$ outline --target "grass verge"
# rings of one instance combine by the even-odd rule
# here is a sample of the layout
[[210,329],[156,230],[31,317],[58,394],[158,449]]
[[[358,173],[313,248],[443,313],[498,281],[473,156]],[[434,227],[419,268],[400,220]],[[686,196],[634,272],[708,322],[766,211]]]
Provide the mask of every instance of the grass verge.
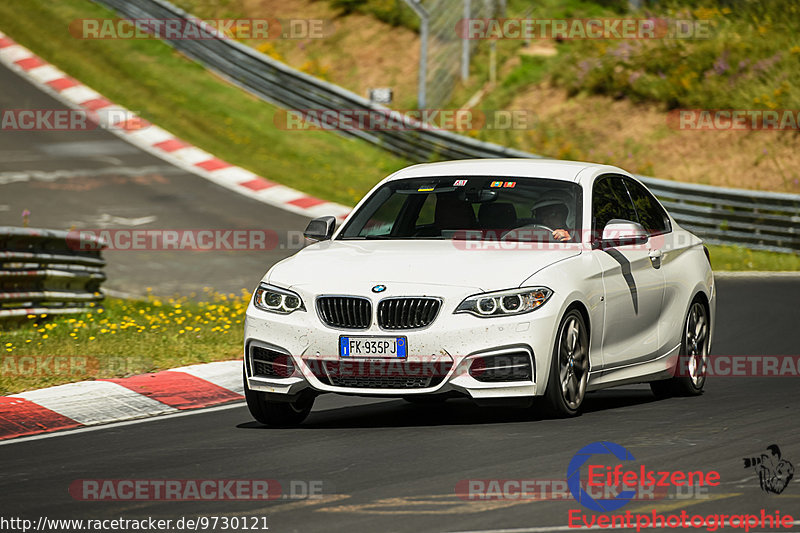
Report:
[[107,298],[102,309],[69,317],[31,315],[18,329],[3,331],[3,340],[0,346],[0,395],[84,380],[121,377],[167,369],[190,364],[240,358],[242,354],[242,325],[250,294],[219,294],[208,290],[201,301],[182,298],[163,299],[152,297],[142,301]]
[[232,163],[246,168],[267,178],[325,199],[352,206],[378,180],[409,163],[366,143],[319,131],[287,131],[277,128],[273,119],[276,108],[227,83],[158,40],[83,40],[74,38],[67,29],[74,19],[115,17],[114,13],[87,0],[11,0],[0,4],[0,29],[21,44],[117,103],[126,107],[183,139]]
[[796,254],[771,252],[755,250],[734,246],[708,245],[712,264],[715,271],[796,271],[800,270],[800,255]]

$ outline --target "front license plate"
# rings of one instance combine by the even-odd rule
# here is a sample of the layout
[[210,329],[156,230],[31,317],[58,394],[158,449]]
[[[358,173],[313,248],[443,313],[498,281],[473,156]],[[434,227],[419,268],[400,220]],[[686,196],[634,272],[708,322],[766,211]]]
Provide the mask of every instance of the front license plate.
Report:
[[405,337],[352,337],[342,336],[340,339],[340,357],[369,357],[392,358],[405,358],[407,355],[407,342]]

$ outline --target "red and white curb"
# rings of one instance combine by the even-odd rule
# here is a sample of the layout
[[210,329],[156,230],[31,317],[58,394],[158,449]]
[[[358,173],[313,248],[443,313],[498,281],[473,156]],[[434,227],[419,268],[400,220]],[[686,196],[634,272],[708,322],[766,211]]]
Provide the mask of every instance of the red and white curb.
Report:
[[243,399],[242,361],[225,361],[182,367],[155,373],[138,375],[126,378],[79,382],[31,391],[0,398],[0,440],[10,439],[62,430],[93,426],[143,418],[214,406]]
[[146,121],[124,108],[113,103],[94,90],[80,83],[0,32],[0,61],[70,108],[98,113],[101,127],[136,146],[176,166],[229,189],[267,204],[309,217],[333,215],[342,220],[352,209],[343,205],[325,201],[269,180],[245,169],[235,166],[181,140],[165,130]]

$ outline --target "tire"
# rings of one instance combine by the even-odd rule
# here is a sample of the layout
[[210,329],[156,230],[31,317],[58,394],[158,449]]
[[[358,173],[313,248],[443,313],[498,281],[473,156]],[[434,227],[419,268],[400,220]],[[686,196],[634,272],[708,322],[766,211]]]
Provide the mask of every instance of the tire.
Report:
[[666,399],[674,396],[672,379],[665,380],[655,381],[649,383],[652,392],[657,399]]
[[699,299],[695,299],[690,307],[684,322],[680,351],[674,377],[664,380],[650,382],[650,386],[654,395],[660,399],[676,396],[697,396],[702,394],[706,379],[706,373],[708,358],[709,332],[709,314],[707,308]]
[[297,400],[293,402],[286,402],[270,401],[267,394],[249,389],[245,374],[244,381],[245,397],[249,411],[255,420],[265,425],[273,427],[289,427],[296,426],[303,422],[311,412],[316,397],[311,394],[304,394]]
[[549,380],[544,397],[547,410],[556,417],[562,418],[578,416],[585,396],[588,379],[589,363],[589,333],[582,315],[577,309],[572,309],[563,317],[559,326],[551,360]]

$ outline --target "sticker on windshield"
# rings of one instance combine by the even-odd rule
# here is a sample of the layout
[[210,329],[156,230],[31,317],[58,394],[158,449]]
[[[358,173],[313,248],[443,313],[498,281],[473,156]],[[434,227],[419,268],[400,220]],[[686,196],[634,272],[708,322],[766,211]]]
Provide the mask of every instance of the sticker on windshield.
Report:
[[495,187],[502,187],[504,182],[500,181],[493,181],[495,182],[491,182],[490,187],[494,188]]
[[464,186],[467,184],[467,180],[463,179],[458,179],[460,180],[456,180],[453,184],[453,186]]
[[429,192],[434,191],[435,187],[436,186],[422,186],[418,188],[418,192]]
[[505,182],[504,187],[505,188],[514,188],[516,184],[516,182]]

